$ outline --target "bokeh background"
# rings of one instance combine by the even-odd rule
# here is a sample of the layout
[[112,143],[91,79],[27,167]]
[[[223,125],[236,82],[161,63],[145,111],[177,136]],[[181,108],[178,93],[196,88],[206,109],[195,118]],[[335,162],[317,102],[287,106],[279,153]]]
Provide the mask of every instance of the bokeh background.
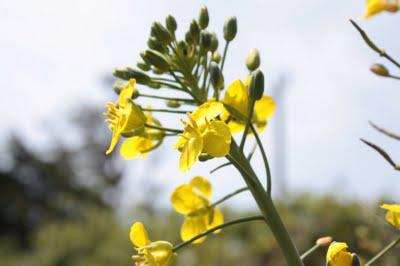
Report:
[[[169,194],[176,185],[188,181],[193,174],[209,177],[214,186],[215,199],[243,185],[241,177],[229,166],[210,176],[208,171],[221,163],[222,159],[196,165],[189,175],[178,172],[178,153],[172,150],[173,140],[168,140],[145,160],[124,161],[117,154],[107,157],[103,154],[109,142],[109,133],[101,115],[105,102],[114,100],[112,71],[117,66],[133,66],[145,46],[153,20],[163,21],[169,13],[178,19],[178,35],[182,36],[203,5],[208,7],[211,19],[209,27],[222,37],[222,25],[228,16],[235,15],[238,19],[238,34],[230,47],[225,69],[226,82],[246,76],[245,59],[248,49],[255,47],[259,49],[267,82],[267,92],[277,101],[277,110],[262,138],[266,146],[272,165],[274,193],[282,213],[301,250],[305,250],[321,235],[332,235],[338,240],[346,240],[361,256],[368,258],[387,242],[394,232],[383,220],[377,206],[383,200],[398,202],[400,185],[398,174],[374,152],[358,140],[363,137],[381,145],[395,158],[400,158],[400,144],[383,137],[369,126],[368,120],[399,133],[400,93],[394,80],[378,78],[367,70],[372,63],[384,61],[368,48],[348,21],[350,17],[357,19],[375,41],[395,57],[400,58],[398,31],[400,15],[382,14],[370,20],[362,20],[364,1],[323,1],[319,0],[299,1],[158,1],[100,1],[0,0],[0,116],[0,260],[3,265],[131,265],[132,248],[128,238],[129,225],[134,221],[142,220],[147,223],[153,236],[177,242],[181,217],[172,213],[169,203]],[[272,238],[261,225],[231,227],[202,245],[188,248],[180,253],[177,265],[280,265],[281,256]],[[224,205],[228,219],[255,212],[255,206],[248,194],[244,193]],[[308,260],[307,265],[321,265],[324,250]],[[400,258],[392,254],[380,265],[400,265]],[[178,124],[170,114],[161,118],[171,127]],[[261,158],[255,155],[254,164],[262,174]],[[163,102],[153,102],[152,106],[164,106]]]

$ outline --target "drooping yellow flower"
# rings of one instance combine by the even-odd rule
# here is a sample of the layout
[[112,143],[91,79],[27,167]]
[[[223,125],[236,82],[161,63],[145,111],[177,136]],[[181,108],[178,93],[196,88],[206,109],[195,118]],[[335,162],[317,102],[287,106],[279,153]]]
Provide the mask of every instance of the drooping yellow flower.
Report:
[[122,134],[126,134],[136,129],[143,127],[146,121],[146,117],[142,111],[139,106],[138,106],[130,100],[134,91],[135,80],[131,80],[124,88],[121,92],[117,104],[109,103],[106,105],[107,111],[104,115],[107,117],[106,121],[109,125],[109,128],[112,132],[112,136],[111,143],[106,153],[107,154],[111,153],[114,149],[118,142]]
[[398,229],[400,229],[400,205],[398,204],[384,204],[380,207],[387,210],[387,213],[385,218],[386,220],[387,221]]
[[[210,228],[214,227],[223,223],[223,215],[221,211],[215,208],[210,208],[210,197],[212,193],[212,187],[208,180],[200,176],[196,176],[188,183],[177,187],[173,192],[171,196],[171,201],[174,209],[185,216],[183,224],[181,228],[181,237],[183,241],[186,241]],[[200,243],[204,241],[206,237],[202,237],[193,243]],[[213,233],[217,233],[220,231],[216,231]]]
[[136,222],[131,226],[130,233],[130,237],[131,241],[136,247],[138,255],[131,256],[135,262],[135,266],[165,266],[169,265],[172,259],[175,255],[172,250],[173,246],[172,244],[166,241],[157,241],[153,242],[149,240],[148,234],[142,223]]
[[[143,158],[147,156],[149,151],[160,145],[164,136],[163,132],[161,130],[149,128],[145,127],[140,135],[135,136],[127,138],[121,145],[120,154],[126,159],[133,159],[139,155]],[[160,122],[152,116],[151,112],[145,112],[146,120],[146,124],[158,126],[162,126]]]
[[372,16],[380,13],[384,11],[391,12],[393,13],[398,11],[399,7],[399,1],[397,0],[367,0],[366,3],[366,11],[364,15],[364,18],[368,18]]
[[[252,77],[248,77],[244,85],[241,80],[235,80],[227,89],[222,100],[223,103],[235,109],[243,117],[247,117],[248,113],[249,103],[249,97],[248,87]],[[264,130],[267,124],[268,119],[271,117],[275,110],[275,104],[272,98],[268,96],[263,96],[261,99],[256,101],[252,120],[260,131]],[[234,119],[229,119],[228,125],[232,133],[237,133],[243,130],[245,126],[245,121],[242,121]],[[222,119],[226,120],[229,116],[229,112],[226,110],[222,115]]]
[[352,264],[352,257],[351,253],[347,251],[348,247],[347,243],[341,242],[332,242],[329,247],[327,253],[326,257],[327,265],[330,266],[351,266]]
[[200,106],[193,112],[188,114],[189,122],[183,121],[184,127],[184,131],[174,147],[181,151],[179,166],[180,171],[188,171],[194,163],[198,160],[199,155],[203,152],[215,157],[223,157],[229,153],[231,141],[231,133],[225,122],[217,120],[215,119],[224,112],[224,107],[222,103],[214,101],[208,101]]

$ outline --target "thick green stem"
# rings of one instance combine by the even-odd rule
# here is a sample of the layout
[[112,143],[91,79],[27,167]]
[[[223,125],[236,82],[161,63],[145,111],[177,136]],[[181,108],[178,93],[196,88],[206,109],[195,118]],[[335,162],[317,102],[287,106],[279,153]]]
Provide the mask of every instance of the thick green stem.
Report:
[[252,221],[262,220],[266,219],[262,216],[249,216],[251,217],[247,217],[234,220],[225,223],[214,227],[209,229],[187,241],[181,243],[173,247],[173,252],[175,252],[184,247],[199,239],[212,233],[223,228],[233,225]]
[[240,149],[234,141],[232,141],[230,152],[230,156],[226,157],[232,162],[242,175],[258,206],[262,214],[265,218],[267,224],[271,230],[279,246],[283,253],[287,263],[290,266],[302,266],[304,265],[300,258],[298,251],[286,229],[277,211],[269,194],[266,193],[256,175]]
[[399,243],[400,243],[400,237],[399,237],[393,241],[380,252],[374,257],[365,264],[365,266],[368,266],[373,264],[382,257],[393,248]]

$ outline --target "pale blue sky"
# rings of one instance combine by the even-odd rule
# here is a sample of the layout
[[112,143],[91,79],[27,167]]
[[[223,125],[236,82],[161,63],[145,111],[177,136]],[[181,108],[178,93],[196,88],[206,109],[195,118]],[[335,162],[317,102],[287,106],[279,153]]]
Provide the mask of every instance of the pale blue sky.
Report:
[[[37,147],[46,142],[47,129],[42,122],[54,123],[81,103],[86,102],[101,105],[111,100],[102,85],[102,78],[116,66],[134,65],[146,43],[152,21],[164,19],[171,12],[179,21],[179,33],[187,29],[190,19],[196,17],[201,6],[207,5],[211,16],[210,28],[220,34],[225,18],[234,14],[238,19],[238,35],[230,47],[225,78],[227,83],[238,77],[244,78],[246,74],[244,62],[247,51],[253,47],[259,48],[262,58],[262,68],[266,74],[267,85],[274,84],[281,74],[288,74],[290,78],[285,105],[287,134],[286,157],[288,187],[291,192],[308,190],[334,194],[338,197],[374,198],[384,193],[398,196],[400,185],[399,174],[395,172],[376,154],[358,141],[359,137],[364,137],[385,147],[396,158],[400,159],[400,143],[384,138],[368,126],[368,119],[399,133],[400,93],[397,81],[379,78],[369,73],[369,64],[376,62],[386,62],[367,48],[348,21],[349,17],[356,18],[375,40],[394,56],[400,58],[398,31],[400,15],[381,15],[367,21],[361,20],[364,1],[337,0],[279,1],[134,1],[123,0],[113,1],[45,1],[0,0],[0,83],[2,94],[0,101],[1,124],[0,135],[4,136],[9,129],[16,129]],[[189,174],[179,173],[177,169],[178,154],[170,148],[174,142],[170,139],[161,149],[151,154],[147,160],[135,160],[126,163],[128,175],[124,182],[124,202],[132,201],[141,176],[165,187],[165,198],[173,187],[197,174],[208,176],[207,171],[220,162],[197,164]],[[229,192],[242,184],[240,176],[227,167],[211,178],[217,195]],[[269,131],[262,136],[269,151],[279,150],[274,140],[274,126],[283,122],[272,118]],[[148,169],[152,162],[163,155],[165,160],[158,169]],[[262,175],[261,159],[257,156],[254,161],[258,172]],[[248,203],[244,195],[233,202]],[[271,151],[272,172],[274,172],[275,158]],[[166,119],[172,126],[179,125],[171,119]],[[282,105],[278,104],[276,112],[280,112]]]

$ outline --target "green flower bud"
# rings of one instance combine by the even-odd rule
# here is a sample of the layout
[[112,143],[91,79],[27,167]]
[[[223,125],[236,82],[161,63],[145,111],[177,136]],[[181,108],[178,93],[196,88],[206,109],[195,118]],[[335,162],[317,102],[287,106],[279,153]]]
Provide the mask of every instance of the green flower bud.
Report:
[[115,92],[115,93],[119,95],[121,91],[125,85],[125,83],[120,80],[118,80],[113,84],[113,88]]
[[151,80],[151,78],[145,73],[139,70],[128,67],[124,68],[116,68],[114,71],[113,75],[124,80],[136,79],[136,82],[140,84],[146,84],[150,82]]
[[198,20],[200,28],[203,29],[207,28],[207,27],[209,23],[209,16],[207,6],[206,8],[205,6],[201,8]]
[[186,42],[184,41],[180,41],[177,46],[179,51],[181,51],[182,54],[186,57],[188,54],[188,47]]
[[166,18],[166,26],[168,30],[171,34],[174,34],[175,30],[176,32],[177,27],[177,23],[175,19],[172,15],[168,15]]
[[157,51],[151,49],[149,50],[144,51],[143,56],[144,59],[152,65],[160,70],[160,71],[165,72],[169,70],[170,66],[168,61],[164,55]]
[[254,48],[253,48],[249,50],[246,60],[246,65],[248,69],[248,70],[253,71],[257,69],[260,65],[260,56],[258,50]]
[[231,41],[235,38],[237,31],[237,21],[236,17],[229,17],[226,21],[224,25],[224,30],[223,28],[224,33],[224,37],[227,42]]
[[351,254],[352,258],[352,266],[360,266],[360,264],[361,266],[360,261],[356,253],[353,253]]
[[158,39],[154,37],[150,37],[147,42],[149,48],[154,50],[159,51],[159,52],[164,54],[166,51],[166,47],[161,44],[158,40]]
[[203,52],[207,52],[211,49],[211,45],[212,37],[210,33],[206,31],[202,31],[200,35],[200,45]]
[[149,71],[151,68],[152,67],[144,62],[140,61],[138,61],[136,65],[137,65],[138,68],[144,71]]
[[152,67],[152,70],[154,74],[160,75],[166,72],[156,67]]
[[172,37],[170,33],[161,23],[157,22],[153,22],[151,29],[151,36],[155,37],[159,42],[165,45],[169,44],[172,40]]
[[373,64],[370,68],[371,72],[372,72],[377,75],[386,77],[390,75],[389,71],[388,70],[384,65],[380,64]]
[[157,82],[150,82],[148,85],[150,88],[157,89],[161,88],[161,84],[160,84]]
[[199,41],[200,32],[200,28],[197,22],[195,21],[197,20],[192,20],[191,25],[190,23],[190,28],[189,33],[190,31],[191,36],[196,43],[200,42]]
[[171,108],[179,108],[181,105],[179,101],[175,100],[168,100],[166,103],[167,106]]
[[211,33],[211,45],[210,49],[213,53],[214,52],[217,50],[219,43],[217,36],[215,32]]
[[210,155],[205,153],[201,153],[199,156],[199,161],[204,162],[214,158],[214,157]]
[[213,51],[212,57],[212,61],[218,63],[220,63],[221,59],[221,55],[216,51],[214,53]]
[[211,62],[210,65],[210,77],[211,83],[215,90],[219,90],[223,88],[224,84],[224,79],[222,74],[217,63],[213,62]]
[[250,97],[251,97],[256,100],[258,100],[262,98],[264,91],[264,76],[262,71],[260,70],[255,70],[257,71],[253,72],[249,90],[250,90]]
[[185,37],[185,41],[189,44],[194,44],[194,39],[191,33],[190,32],[189,30],[187,33],[186,31]]

